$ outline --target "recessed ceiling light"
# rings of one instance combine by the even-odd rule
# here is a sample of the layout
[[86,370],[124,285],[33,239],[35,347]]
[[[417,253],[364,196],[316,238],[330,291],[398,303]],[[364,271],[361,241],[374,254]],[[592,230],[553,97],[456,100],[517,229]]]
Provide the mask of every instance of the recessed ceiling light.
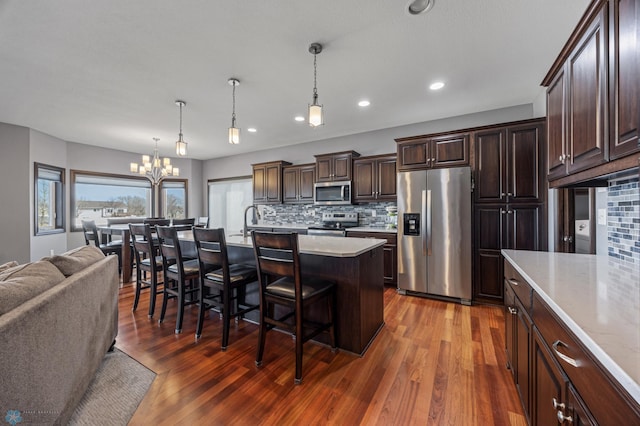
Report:
[[296,116],[295,119],[295,121],[300,122],[301,122],[305,121],[305,117],[301,116]]
[[370,101],[366,100],[362,100],[358,102],[358,105],[361,107],[366,107],[370,105]]
[[432,83],[429,87],[432,90],[438,90],[444,87],[445,85],[443,82],[440,81]]
[[410,15],[417,15],[428,12],[434,5],[435,0],[411,0],[409,4],[407,9]]
[[247,131],[253,133],[257,132],[257,129],[255,128],[248,128]]

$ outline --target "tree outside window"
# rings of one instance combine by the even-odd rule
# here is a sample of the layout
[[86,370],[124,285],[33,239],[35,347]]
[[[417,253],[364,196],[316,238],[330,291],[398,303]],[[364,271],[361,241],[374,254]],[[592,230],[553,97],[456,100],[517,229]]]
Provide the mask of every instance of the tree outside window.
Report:
[[161,184],[162,216],[168,219],[181,219],[187,217],[187,180],[164,180]]

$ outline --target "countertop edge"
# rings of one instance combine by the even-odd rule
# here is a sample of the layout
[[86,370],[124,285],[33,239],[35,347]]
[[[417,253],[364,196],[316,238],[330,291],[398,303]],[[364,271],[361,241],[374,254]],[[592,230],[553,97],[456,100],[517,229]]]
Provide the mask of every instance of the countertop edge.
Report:
[[640,385],[625,372],[576,322],[551,298],[541,289],[538,285],[517,263],[509,254],[516,250],[508,250],[502,249],[502,254],[523,277],[556,315],[557,315],[599,362],[620,384],[636,402],[640,403]]

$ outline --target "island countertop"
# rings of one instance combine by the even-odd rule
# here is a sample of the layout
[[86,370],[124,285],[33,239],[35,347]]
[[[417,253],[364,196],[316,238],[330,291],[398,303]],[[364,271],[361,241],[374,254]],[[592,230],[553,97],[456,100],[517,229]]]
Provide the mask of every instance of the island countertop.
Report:
[[502,250],[503,255],[527,281],[534,290],[585,346],[619,382],[635,400],[640,402],[640,267],[624,264],[608,256],[511,250]]
[[[324,236],[319,236],[299,235],[299,250],[301,254],[309,254],[334,257],[355,257],[373,249],[382,246],[387,243],[385,239],[369,239],[347,238]],[[249,247],[253,247],[251,237],[235,236],[226,236],[226,242],[228,246]],[[193,235],[188,232],[179,235],[181,239],[193,239]]]

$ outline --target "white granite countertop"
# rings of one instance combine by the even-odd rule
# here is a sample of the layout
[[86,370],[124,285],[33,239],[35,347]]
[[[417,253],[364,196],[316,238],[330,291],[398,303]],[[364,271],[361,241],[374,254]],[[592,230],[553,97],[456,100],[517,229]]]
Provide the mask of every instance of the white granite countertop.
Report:
[[[385,239],[368,239],[346,238],[327,236],[319,236],[299,235],[299,250],[301,254],[310,254],[323,256],[340,257],[354,257],[378,247],[382,246],[387,243]],[[235,236],[226,236],[226,242],[228,246],[249,247],[253,247],[251,237]],[[192,240],[194,236],[189,232],[184,233],[179,233],[179,239]]]
[[534,290],[603,365],[620,383],[636,401],[640,402],[640,265],[632,266],[617,261],[607,256],[512,250],[502,250],[502,254],[529,283]]
[[304,230],[308,229],[308,225],[295,224],[281,225],[257,224],[259,225],[249,225],[248,228],[251,229],[265,228],[270,229],[281,229],[279,228],[286,229],[304,229]]
[[356,227],[348,228],[347,231],[349,232],[353,231],[358,232],[370,232],[389,233],[394,234],[398,233],[396,228],[389,228],[378,226],[358,226],[360,227]]

